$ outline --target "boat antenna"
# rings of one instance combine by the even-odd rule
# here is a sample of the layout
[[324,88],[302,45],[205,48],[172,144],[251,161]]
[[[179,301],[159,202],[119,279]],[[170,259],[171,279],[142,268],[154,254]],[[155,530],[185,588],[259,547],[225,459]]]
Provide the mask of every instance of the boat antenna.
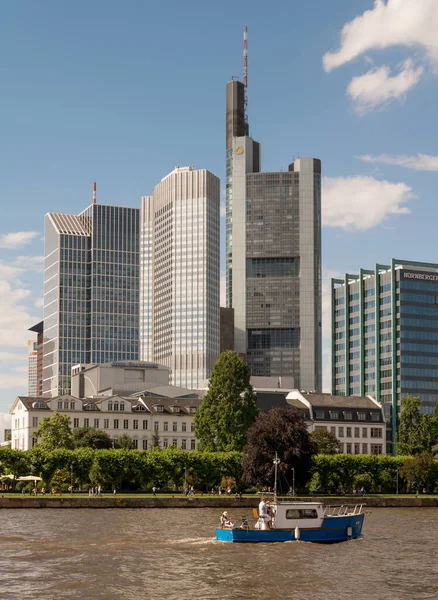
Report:
[[280,458],[279,460],[278,455],[276,451],[275,457],[273,461],[275,468],[274,488],[274,502],[278,501],[277,500],[277,475],[278,465],[280,462]]

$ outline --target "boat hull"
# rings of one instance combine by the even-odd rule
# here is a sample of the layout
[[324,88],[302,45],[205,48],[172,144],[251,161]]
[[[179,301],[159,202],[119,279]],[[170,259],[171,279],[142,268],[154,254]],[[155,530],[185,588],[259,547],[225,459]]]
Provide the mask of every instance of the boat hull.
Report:
[[220,541],[240,543],[277,542],[285,542],[298,541],[320,543],[334,543],[346,541],[360,537],[364,519],[364,514],[356,514],[358,515],[330,516],[324,517],[321,528],[307,529],[300,529],[298,538],[297,540],[295,530],[277,529],[268,530],[246,529],[235,528],[231,529],[216,529],[216,539]]

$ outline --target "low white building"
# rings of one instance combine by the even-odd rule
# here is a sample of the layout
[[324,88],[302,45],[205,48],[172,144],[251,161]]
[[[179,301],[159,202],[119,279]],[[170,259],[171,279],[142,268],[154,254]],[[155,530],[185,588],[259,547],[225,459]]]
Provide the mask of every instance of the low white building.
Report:
[[161,386],[149,391],[145,390],[140,394],[125,397],[117,395],[109,396],[97,396],[81,399],[69,394],[53,398],[39,397],[17,397],[10,411],[12,418],[11,448],[26,450],[32,448],[36,441],[34,432],[39,426],[43,418],[50,416],[55,411],[69,416],[72,428],[89,427],[104,430],[114,441],[124,433],[133,438],[134,448],[147,450],[153,446],[154,440],[158,439],[160,447],[174,446],[182,449],[195,450],[197,445],[194,435],[194,416],[202,400],[196,392],[171,386]]

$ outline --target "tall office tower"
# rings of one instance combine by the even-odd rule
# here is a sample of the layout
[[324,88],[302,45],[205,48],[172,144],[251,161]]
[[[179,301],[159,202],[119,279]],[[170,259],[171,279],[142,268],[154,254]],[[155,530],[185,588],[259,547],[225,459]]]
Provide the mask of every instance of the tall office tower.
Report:
[[[37,353],[36,364],[37,373],[36,374],[37,381],[36,382],[36,393],[32,395],[39,397],[42,396],[43,365],[43,356],[44,334],[43,336],[44,328],[44,322],[40,321],[28,330],[37,334],[36,349]],[[29,396],[31,395],[29,392]]]
[[37,371],[38,349],[38,345],[37,341],[32,340],[28,340],[28,397],[36,397],[38,394],[38,382]]
[[139,209],[104,205],[94,203],[79,215],[48,213],[45,220],[44,323],[44,339],[43,396],[54,396],[70,392],[71,366],[78,363],[105,363],[120,360],[138,360],[139,353]]
[[422,412],[432,413],[438,400],[438,264],[425,263],[392,259],[390,265],[376,265],[374,270],[361,269],[358,275],[346,274],[344,279],[332,279],[332,392],[336,395],[371,395],[382,403],[387,427],[388,453],[395,453],[395,439],[401,400],[407,395],[419,396],[422,402]]
[[140,331],[141,358],[163,364],[171,369],[171,381],[173,385],[190,388],[197,388],[201,382],[208,378],[219,354],[220,328],[219,296],[220,292],[219,240],[220,184],[219,179],[207,170],[196,170],[192,167],[177,167],[155,187],[151,196],[142,198],[141,213],[141,251]]
[[321,311],[321,161],[313,158],[301,158],[294,161],[287,172],[264,173],[260,172],[260,145],[249,136],[248,125],[245,121],[245,86],[238,81],[227,82],[226,97],[226,269],[227,306],[235,310],[235,349],[246,357],[253,376],[294,376],[295,388],[320,391],[322,384]]

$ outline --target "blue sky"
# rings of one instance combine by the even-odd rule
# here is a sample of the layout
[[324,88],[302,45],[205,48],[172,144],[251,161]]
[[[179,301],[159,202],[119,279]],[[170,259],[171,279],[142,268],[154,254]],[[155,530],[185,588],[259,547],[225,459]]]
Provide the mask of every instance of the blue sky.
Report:
[[[98,202],[138,206],[141,195],[149,194],[156,183],[177,165],[192,164],[224,177],[224,85],[233,76],[242,76],[242,29],[249,25],[249,117],[252,136],[262,143],[263,170],[284,170],[297,155],[322,158],[324,176],[323,213],[323,262],[325,283],[329,276],[388,261],[391,257],[438,262],[435,240],[438,211],[436,197],[438,175],[436,99],[438,95],[438,7],[435,0],[316,0],[304,3],[223,0],[215,5],[199,1],[150,3],[138,0],[61,3],[54,0],[2,3],[0,17],[0,198],[2,209],[0,236],[0,411],[8,411],[16,395],[26,393],[28,327],[41,318],[43,231],[44,214],[49,211],[78,213],[91,202],[92,181],[97,181]],[[329,338],[325,336],[325,360],[328,356]]]

